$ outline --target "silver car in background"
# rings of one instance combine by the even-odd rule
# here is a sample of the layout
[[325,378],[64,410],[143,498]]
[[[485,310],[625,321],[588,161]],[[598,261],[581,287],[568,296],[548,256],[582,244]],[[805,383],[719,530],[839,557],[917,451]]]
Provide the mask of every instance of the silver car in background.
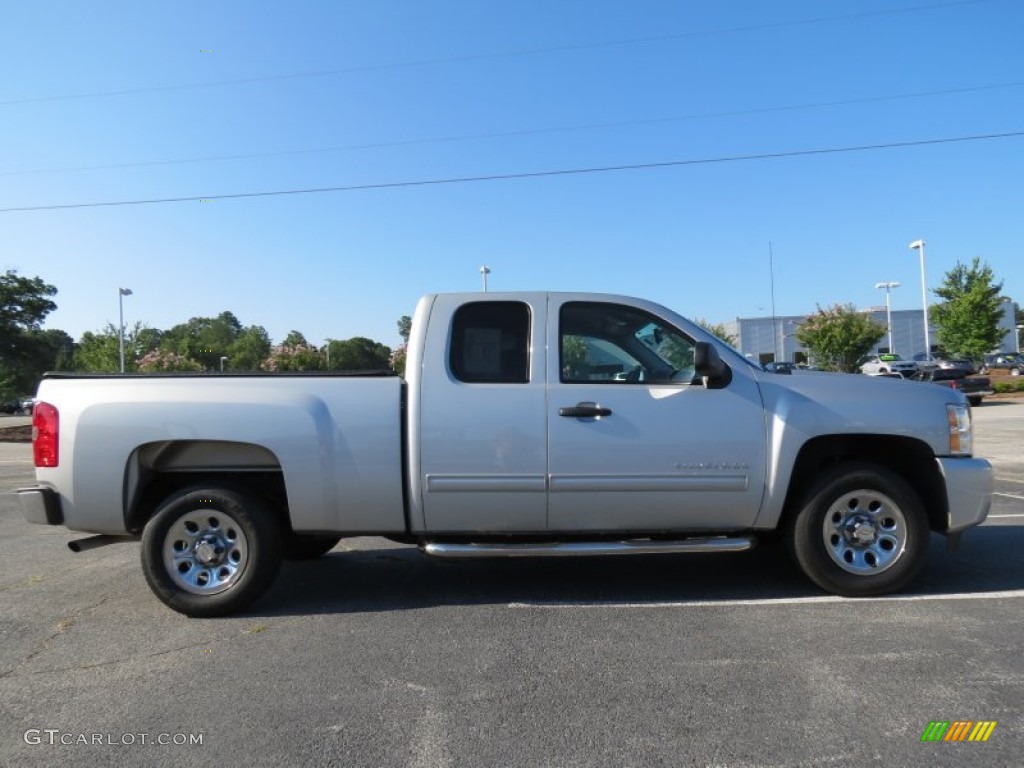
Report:
[[897,354],[879,354],[868,358],[861,366],[861,373],[869,375],[881,375],[895,373],[908,377],[918,370],[918,365],[913,361],[905,360]]

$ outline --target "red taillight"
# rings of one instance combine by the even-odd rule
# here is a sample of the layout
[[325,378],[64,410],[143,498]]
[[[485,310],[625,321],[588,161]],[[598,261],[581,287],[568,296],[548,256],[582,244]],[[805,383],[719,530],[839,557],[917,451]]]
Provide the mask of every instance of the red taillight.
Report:
[[36,402],[33,411],[33,446],[34,462],[36,467],[57,467],[59,463],[59,418],[57,408],[45,402]]

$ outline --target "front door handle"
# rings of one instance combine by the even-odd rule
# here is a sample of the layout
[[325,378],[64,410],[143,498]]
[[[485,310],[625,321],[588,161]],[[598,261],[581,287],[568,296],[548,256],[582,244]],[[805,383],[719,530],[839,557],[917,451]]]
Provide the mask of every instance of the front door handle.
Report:
[[600,406],[592,402],[582,402],[574,406],[559,408],[559,415],[563,417],[578,418],[593,418],[610,416],[612,413],[611,409]]

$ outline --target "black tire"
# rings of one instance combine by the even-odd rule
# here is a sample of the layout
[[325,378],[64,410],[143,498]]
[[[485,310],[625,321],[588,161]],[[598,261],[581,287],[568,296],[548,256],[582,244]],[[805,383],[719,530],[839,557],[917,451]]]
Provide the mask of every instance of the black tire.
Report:
[[233,488],[194,486],[172,495],[160,507],[144,528],[141,552],[143,571],[149,586],[159,599],[174,610],[192,617],[225,616],[247,607],[270,587],[280,567],[282,552],[282,532],[277,520],[267,506],[258,499]]
[[293,561],[310,560],[318,558],[332,550],[340,541],[342,537],[335,535],[300,534],[292,533],[285,537],[283,549],[284,559]]
[[983,396],[968,396],[967,399],[969,403],[972,407],[980,406],[983,400]]
[[837,465],[826,472],[808,494],[788,529],[788,545],[798,565],[810,579],[825,590],[842,596],[855,597],[885,594],[900,590],[919,573],[924,564],[930,534],[928,521],[920,498],[905,480],[886,468],[872,464],[851,462]]

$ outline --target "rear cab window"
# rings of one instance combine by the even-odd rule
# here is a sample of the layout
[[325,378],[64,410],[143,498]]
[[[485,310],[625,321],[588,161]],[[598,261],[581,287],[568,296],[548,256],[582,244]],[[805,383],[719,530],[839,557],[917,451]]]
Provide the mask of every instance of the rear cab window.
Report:
[[527,303],[512,301],[482,301],[464,304],[455,311],[452,322],[449,350],[449,368],[454,378],[465,383],[529,384],[531,312]]

